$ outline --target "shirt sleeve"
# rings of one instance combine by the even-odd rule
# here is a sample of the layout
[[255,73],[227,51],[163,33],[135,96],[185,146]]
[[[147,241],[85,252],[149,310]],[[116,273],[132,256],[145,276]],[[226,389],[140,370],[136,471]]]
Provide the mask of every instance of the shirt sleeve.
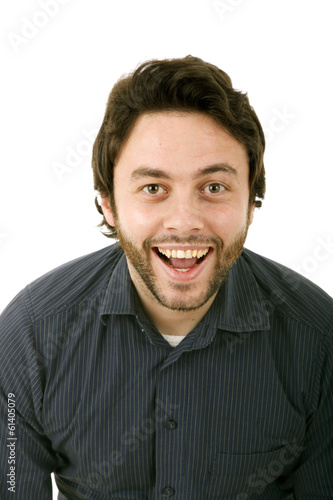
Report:
[[27,291],[22,291],[7,307],[0,317],[0,491],[2,500],[12,499],[21,500],[52,500],[52,492],[51,473],[56,467],[57,459],[50,442],[44,432],[42,423],[43,385],[44,371],[43,360],[38,356],[34,342],[31,316],[28,312]]
[[314,383],[314,391],[316,402],[316,408],[309,421],[306,434],[305,449],[301,457],[301,461],[294,478],[294,498],[297,500],[328,500],[333,498],[333,328],[325,337],[321,347],[318,376]]

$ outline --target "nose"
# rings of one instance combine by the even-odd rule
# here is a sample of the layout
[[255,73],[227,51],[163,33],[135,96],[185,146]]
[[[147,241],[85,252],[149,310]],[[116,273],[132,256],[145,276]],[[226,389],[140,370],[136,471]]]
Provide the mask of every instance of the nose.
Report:
[[194,195],[184,188],[177,193],[175,193],[168,199],[168,205],[164,214],[164,229],[181,234],[187,234],[200,231],[204,228],[202,208],[200,209],[199,204]]

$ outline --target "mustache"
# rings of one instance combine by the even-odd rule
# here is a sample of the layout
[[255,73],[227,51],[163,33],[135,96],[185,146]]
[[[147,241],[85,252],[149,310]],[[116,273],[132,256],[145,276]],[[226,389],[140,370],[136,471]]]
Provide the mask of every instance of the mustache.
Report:
[[171,235],[163,237],[152,237],[145,240],[143,244],[143,247],[146,252],[153,246],[157,247],[163,244],[170,244],[170,247],[172,244],[185,245],[183,246],[194,244],[192,245],[196,245],[215,246],[220,251],[223,247],[223,241],[218,237],[207,237],[196,235],[190,235],[186,237],[181,237],[177,235]]

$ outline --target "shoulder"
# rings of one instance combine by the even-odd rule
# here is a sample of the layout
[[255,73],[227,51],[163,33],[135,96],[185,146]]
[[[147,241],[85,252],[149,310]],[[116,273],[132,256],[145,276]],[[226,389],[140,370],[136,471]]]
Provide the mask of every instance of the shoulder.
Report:
[[113,270],[123,253],[119,246],[115,244],[68,262],[47,273],[31,283],[18,295],[23,300],[32,320],[33,321],[57,312],[65,307],[69,308],[90,298],[106,289]]
[[312,328],[325,332],[332,326],[333,318],[333,299],[324,291],[312,282],[296,272],[287,267],[265,257],[259,255],[247,249],[243,250],[242,257],[250,268],[255,278],[257,283],[270,306],[287,316]]

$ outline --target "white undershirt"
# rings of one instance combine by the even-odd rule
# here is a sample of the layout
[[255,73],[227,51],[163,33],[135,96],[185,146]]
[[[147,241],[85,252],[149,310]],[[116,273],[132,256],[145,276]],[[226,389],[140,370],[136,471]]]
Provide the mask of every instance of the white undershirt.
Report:
[[168,335],[162,334],[163,336],[172,347],[176,347],[185,337],[186,336]]

